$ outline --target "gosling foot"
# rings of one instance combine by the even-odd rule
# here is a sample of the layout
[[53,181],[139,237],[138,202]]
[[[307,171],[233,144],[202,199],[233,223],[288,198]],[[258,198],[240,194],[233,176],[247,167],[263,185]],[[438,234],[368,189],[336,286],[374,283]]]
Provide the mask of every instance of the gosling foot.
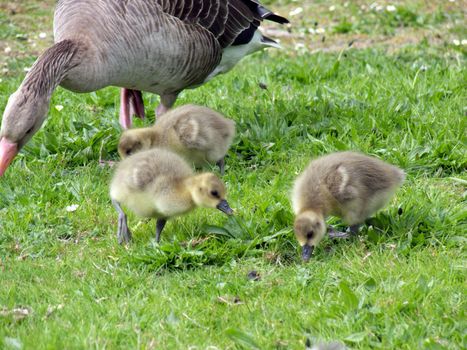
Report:
[[329,237],[336,239],[348,238],[350,237],[350,233],[346,231],[347,232],[338,231],[331,226],[329,226],[328,231]]
[[333,238],[340,239],[345,238],[349,238],[358,234],[359,229],[360,225],[352,225],[347,228],[345,232],[335,230],[332,226],[329,226],[328,231],[330,237]]

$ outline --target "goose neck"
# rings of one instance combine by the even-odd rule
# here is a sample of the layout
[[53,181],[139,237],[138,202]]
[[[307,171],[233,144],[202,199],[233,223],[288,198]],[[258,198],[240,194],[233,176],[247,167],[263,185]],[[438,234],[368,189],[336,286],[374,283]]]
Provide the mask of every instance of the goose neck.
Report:
[[69,40],[64,40],[55,44],[44,52],[36,61],[26,76],[21,87],[26,94],[38,97],[42,96],[49,99],[54,90],[66,76],[67,72],[80,63],[76,57],[80,47],[79,43]]

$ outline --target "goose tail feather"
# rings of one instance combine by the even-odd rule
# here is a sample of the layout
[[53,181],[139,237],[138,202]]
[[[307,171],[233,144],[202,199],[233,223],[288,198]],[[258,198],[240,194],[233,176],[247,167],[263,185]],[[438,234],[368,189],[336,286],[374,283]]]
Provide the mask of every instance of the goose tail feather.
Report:
[[290,21],[284,17],[281,16],[274,13],[263,8],[264,10],[268,11],[265,15],[261,15],[262,19],[263,19],[275,22],[281,24],[286,24],[290,23]]
[[270,10],[260,5],[259,4],[257,9],[258,13],[261,17],[263,19],[275,22],[281,24],[285,24],[290,23],[288,19],[277,14],[276,14]]

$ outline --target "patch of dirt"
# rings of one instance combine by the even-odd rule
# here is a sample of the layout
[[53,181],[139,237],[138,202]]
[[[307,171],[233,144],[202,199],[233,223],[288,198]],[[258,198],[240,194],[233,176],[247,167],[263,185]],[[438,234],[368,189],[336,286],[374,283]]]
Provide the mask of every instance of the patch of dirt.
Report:
[[27,0],[21,1],[0,2],[0,12],[7,15],[8,21],[0,23],[2,31],[5,27],[12,33],[5,39],[0,41],[0,65],[6,68],[6,63],[12,59],[21,59],[32,55],[37,56],[53,43],[53,13],[55,5],[55,1],[48,0],[42,1]]
[[[289,19],[291,23],[285,27],[266,21],[262,24],[263,31],[266,35],[278,40],[284,48],[291,51],[324,52],[339,52],[351,46],[356,49],[365,49],[371,47],[386,48],[391,54],[409,45],[416,45],[423,41],[432,46],[451,44],[456,40],[467,39],[455,33],[455,28],[466,26],[467,4],[466,0],[434,0],[430,1],[420,0],[391,0],[363,1],[332,0],[325,2],[311,2],[299,0],[285,5],[270,4],[270,8]],[[403,14],[407,15],[405,26],[393,27],[395,23],[390,21],[399,10],[402,14],[398,16],[404,20]],[[339,32],[338,28],[344,22],[349,24],[348,33]],[[416,20],[409,16],[416,16]],[[382,34],[386,32],[393,34]]]
[[430,45],[437,46],[452,42],[453,37],[444,31],[439,31],[417,28],[404,28],[398,29],[394,35],[343,34],[333,34],[329,35],[323,34],[318,36],[314,35],[293,34],[286,30],[279,30],[276,28],[264,28],[263,31],[267,36],[277,38],[287,51],[301,51],[305,50],[311,53],[320,52],[339,52],[350,47],[357,49],[366,49],[372,47],[386,48],[390,53],[395,52],[404,47],[410,45],[415,45],[425,41]]

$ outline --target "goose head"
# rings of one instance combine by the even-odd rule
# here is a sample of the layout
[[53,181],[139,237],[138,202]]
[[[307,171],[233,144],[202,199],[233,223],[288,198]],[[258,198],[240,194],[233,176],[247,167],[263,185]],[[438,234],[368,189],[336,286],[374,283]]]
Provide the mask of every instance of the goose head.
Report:
[[325,235],[326,229],[325,223],[323,215],[319,213],[312,210],[307,210],[298,215],[295,220],[294,225],[294,229],[296,237],[299,243],[302,247],[302,257],[304,261],[308,261],[310,259],[314,249],[319,243]]
[[188,189],[191,194],[193,200],[197,206],[209,208],[215,208],[223,212],[228,215],[232,215],[233,211],[230,207],[226,199],[226,191],[225,186],[221,180],[215,175],[211,173],[203,173],[190,178],[188,184]]
[[20,150],[40,128],[46,117],[48,109],[49,101],[44,101],[42,97],[31,94],[27,91],[20,89],[10,96],[3,115],[0,133],[0,176],[2,176],[11,162]]

